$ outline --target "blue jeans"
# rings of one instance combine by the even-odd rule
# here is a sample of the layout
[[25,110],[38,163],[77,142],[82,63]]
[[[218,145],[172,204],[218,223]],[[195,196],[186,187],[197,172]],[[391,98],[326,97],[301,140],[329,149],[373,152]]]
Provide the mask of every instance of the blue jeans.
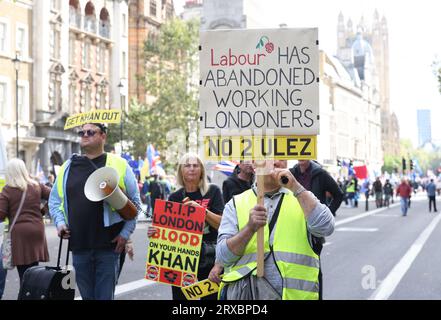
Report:
[[[4,291],[5,285],[7,273],[7,270],[3,268],[2,261],[2,259],[1,259],[0,260],[0,299],[1,301]],[[2,249],[2,246],[0,246],[0,252],[1,253]],[[1,254],[0,254],[0,259],[1,258],[1,256]]]
[[400,202],[401,204],[401,211],[403,216],[406,216],[407,215],[408,205],[408,200],[410,199],[402,197],[401,198]]
[[116,253],[113,249],[108,249],[104,250],[83,250],[72,252],[73,264],[75,271],[76,282],[83,300],[113,300],[115,287],[117,282],[117,278],[119,269],[119,260],[120,254]]

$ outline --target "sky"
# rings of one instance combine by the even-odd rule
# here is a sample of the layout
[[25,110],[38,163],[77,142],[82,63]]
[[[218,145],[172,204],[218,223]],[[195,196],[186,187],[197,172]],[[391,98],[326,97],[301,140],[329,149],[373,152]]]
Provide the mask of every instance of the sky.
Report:
[[[342,12],[346,23],[349,17],[353,20],[354,29],[363,15],[367,26],[371,27],[375,9],[379,11],[380,19],[385,16],[387,20],[389,30],[390,74],[390,102],[391,108],[397,115],[400,126],[400,137],[411,140],[416,147],[418,139],[417,126],[417,109],[430,109],[432,113],[432,138],[441,145],[441,127],[436,120],[441,119],[441,95],[438,90],[437,80],[432,70],[432,62],[437,58],[441,59],[441,43],[440,39],[441,23],[440,15],[441,11],[441,0],[371,0],[365,1],[359,0],[253,0],[261,9],[265,28],[277,27],[282,23],[293,28],[319,27],[320,48],[332,55],[336,55],[338,13]],[[181,12],[185,0],[174,0],[177,15]]]

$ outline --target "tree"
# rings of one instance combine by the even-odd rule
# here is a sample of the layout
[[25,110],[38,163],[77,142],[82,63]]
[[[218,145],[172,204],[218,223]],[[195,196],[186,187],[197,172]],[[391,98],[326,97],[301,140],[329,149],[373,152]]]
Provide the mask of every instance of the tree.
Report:
[[[144,157],[147,145],[151,143],[162,152],[162,160],[164,160],[165,153],[171,142],[167,140],[167,134],[174,129],[181,130],[187,138],[189,134],[189,121],[198,121],[198,108],[197,97],[198,89],[197,82],[191,82],[196,76],[198,61],[197,57],[199,42],[199,23],[195,20],[186,22],[178,19],[174,19],[162,25],[158,35],[149,37],[145,43],[144,52],[146,69],[144,75],[140,75],[137,80],[144,84],[149,99],[146,104],[141,104],[136,101],[131,101],[130,110],[124,117],[124,132],[125,140],[130,140],[130,150],[133,155]],[[112,141],[118,141],[119,137],[115,135]]]

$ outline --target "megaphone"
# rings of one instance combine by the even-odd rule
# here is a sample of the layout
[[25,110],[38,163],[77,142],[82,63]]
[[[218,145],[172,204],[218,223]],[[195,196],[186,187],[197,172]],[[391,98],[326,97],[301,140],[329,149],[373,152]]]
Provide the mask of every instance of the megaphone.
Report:
[[85,196],[91,201],[96,202],[103,200],[105,201],[113,208],[126,220],[131,220],[137,216],[137,209],[135,206],[127,197],[118,186],[119,176],[116,170],[110,167],[103,167],[92,173],[87,180],[84,189]]

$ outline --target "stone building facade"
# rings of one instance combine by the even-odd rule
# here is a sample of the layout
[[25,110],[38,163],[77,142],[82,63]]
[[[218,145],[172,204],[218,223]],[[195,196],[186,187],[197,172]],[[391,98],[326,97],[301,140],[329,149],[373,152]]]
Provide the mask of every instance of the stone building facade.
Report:
[[[33,171],[36,160],[36,154],[44,140],[43,136],[38,136],[33,121],[35,117],[34,81],[33,74],[34,63],[32,34],[34,1],[28,0],[2,0],[0,4],[0,123],[2,138],[4,142],[7,155],[3,155],[10,159],[17,156],[17,137],[16,126],[18,117],[18,156],[24,160],[29,170]],[[13,59],[19,59],[18,65],[18,73],[17,75]]]
[[145,91],[143,83],[138,79],[145,74],[145,61],[143,57],[144,47],[145,41],[150,38],[154,38],[158,33],[161,25],[175,16],[174,6],[172,0],[129,0],[129,41],[128,45],[129,49],[129,79],[128,84],[130,101],[136,101],[140,103],[144,103],[148,102],[149,98]]
[[121,108],[126,103],[128,70],[128,9],[127,0],[53,0],[51,1],[35,1],[33,13],[33,48],[34,64],[33,77],[39,81],[34,81],[34,94],[36,135],[46,137],[38,156],[45,172],[52,171],[75,152],[80,152],[79,139],[73,130],[64,131],[65,120],[70,115],[97,109]]

